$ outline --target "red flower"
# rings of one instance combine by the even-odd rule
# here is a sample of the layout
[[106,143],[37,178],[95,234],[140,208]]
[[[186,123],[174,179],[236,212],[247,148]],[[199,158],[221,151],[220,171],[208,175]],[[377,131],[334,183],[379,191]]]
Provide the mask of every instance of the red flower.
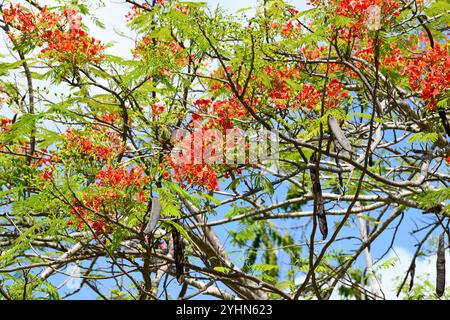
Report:
[[342,91],[343,85],[338,80],[334,78],[330,82],[328,87],[326,91],[328,100],[327,107],[330,108],[334,108],[340,101],[348,96],[348,92],[344,91]]
[[277,22],[273,22],[269,24],[270,28],[275,30],[279,28],[279,24]]
[[5,131],[9,131],[11,128],[12,120],[6,119],[1,119],[2,125],[2,129]]
[[97,186],[101,187],[124,188],[132,186],[141,187],[147,183],[148,183],[149,179],[148,177],[143,176],[143,170],[139,167],[134,167],[129,171],[125,168],[119,168],[115,169],[111,166],[107,166],[105,170],[100,170],[96,178],[98,180]]
[[290,21],[283,25],[283,26],[281,30],[281,33],[287,38],[294,36],[296,32],[300,32],[300,25],[297,23],[292,22],[294,21]]
[[189,13],[189,9],[190,9],[188,5],[183,5],[183,6],[179,4],[178,5],[177,3],[176,8],[182,12],[180,13],[187,14]]
[[163,112],[165,111],[165,106],[163,105],[158,104],[154,104],[153,106],[152,104],[152,112],[154,116],[158,116]]
[[430,49],[416,59],[412,60],[406,72],[409,77],[409,81],[413,90],[417,90],[420,91],[422,99],[425,100],[429,109],[433,110],[437,104],[439,95],[447,93],[450,86],[450,57],[448,53],[447,45],[442,45],[436,44],[434,49]]
[[306,84],[302,86],[302,91],[297,95],[296,99],[300,105],[300,106],[305,107],[309,109],[313,109],[320,101],[322,95],[320,91],[315,88],[314,86]]
[[166,180],[168,180],[170,177],[170,175],[168,171],[165,171],[163,174],[163,178]]
[[[271,81],[271,85],[269,89],[270,99],[271,101],[277,109],[285,109],[291,101],[292,95],[292,90],[290,86],[288,86],[287,81],[288,80],[296,79],[300,75],[300,71],[294,67],[283,68],[277,69],[270,66],[267,66],[264,70],[266,74],[270,77]],[[267,85],[261,84],[261,88],[264,90]]]
[[141,191],[142,192],[140,192],[136,195],[136,199],[138,202],[142,202],[142,203],[146,201],[145,193]]
[[212,101],[211,99],[199,99],[194,102],[194,104],[200,111],[205,112],[210,105],[211,105]]
[[112,113],[105,113],[107,114],[102,114],[98,116],[99,119],[110,124],[111,124],[118,120],[119,118],[120,117],[116,114]]
[[[150,6],[149,5],[147,2],[144,2],[139,6],[135,4],[132,8],[132,11],[127,13],[125,16],[126,20],[129,21],[134,19],[137,15],[138,15],[145,11],[144,10],[142,7],[146,8]],[[158,0],[157,0],[157,2],[162,4],[165,2],[162,0]],[[161,1],[163,2],[161,3],[160,1]]]
[[296,9],[294,8],[290,8],[292,9],[289,9],[289,11],[293,16],[294,14],[294,16],[298,14],[300,12]]
[[53,172],[50,168],[49,170],[44,171],[41,176],[44,180],[48,181],[52,180],[53,176]]

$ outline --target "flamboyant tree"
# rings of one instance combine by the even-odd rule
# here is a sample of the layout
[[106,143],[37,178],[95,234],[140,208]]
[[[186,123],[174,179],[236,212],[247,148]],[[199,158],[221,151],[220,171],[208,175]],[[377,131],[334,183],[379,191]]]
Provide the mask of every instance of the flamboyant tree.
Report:
[[[448,1],[402,0],[312,0],[308,4],[309,9],[300,11],[283,0],[263,0],[246,18],[241,11],[232,16],[219,8],[212,10],[202,3],[163,0],[123,1],[128,13],[116,23],[126,24],[134,43],[126,56],[115,55],[115,46],[94,38],[86,26],[86,20],[103,26],[89,10],[88,1],[60,1],[55,5],[41,1],[0,1],[0,26],[3,38],[0,60],[0,100],[2,125],[0,131],[0,299],[59,299],[79,294],[106,299],[187,299],[211,296],[222,299],[285,299],[345,297],[360,299],[382,299],[386,296],[378,276],[381,268],[390,268],[395,261],[383,258],[408,232],[416,238],[413,259],[397,285],[398,294],[411,299],[445,297],[445,250],[449,244],[450,152],[450,123],[448,118],[450,73],[448,38],[450,5]],[[438,254],[435,277],[415,279],[415,265],[420,256]],[[247,132],[262,132],[272,158],[250,157],[251,136]],[[237,151],[242,146],[244,161],[232,161]],[[80,280],[76,286],[65,286],[67,281]],[[232,151],[225,137],[233,136]]]

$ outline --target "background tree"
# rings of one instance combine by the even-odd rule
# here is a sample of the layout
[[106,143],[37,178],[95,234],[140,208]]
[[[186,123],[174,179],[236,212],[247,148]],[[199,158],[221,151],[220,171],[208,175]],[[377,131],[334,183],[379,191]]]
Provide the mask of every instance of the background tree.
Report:
[[[449,200],[450,127],[447,116],[450,61],[447,43],[450,5],[448,1],[357,0],[310,1],[310,9],[301,12],[283,0],[262,0],[250,18],[209,9],[203,3],[156,0],[141,2],[128,1],[127,25],[137,36],[131,57],[114,55],[114,47],[92,37],[83,22],[88,19],[102,26],[83,1],[61,1],[51,8],[34,1],[0,1],[0,25],[8,52],[0,61],[0,101],[2,108],[0,163],[1,202],[0,221],[0,296],[6,299],[58,299],[89,291],[101,299],[151,299],[208,297],[223,299],[328,299],[333,294],[360,299],[382,299],[386,296],[377,277],[381,261],[398,240],[397,233],[411,232],[417,238],[416,251],[407,272],[398,284],[398,292],[411,299],[445,297],[444,253],[449,244]],[[171,136],[180,128],[197,135],[211,129],[224,133],[228,130],[257,130],[261,128],[279,135],[278,171],[265,162],[237,164],[179,163],[172,158],[176,142]],[[421,256],[438,252],[437,279],[423,279],[414,285],[416,260]],[[77,265],[80,284],[68,292],[60,285],[73,271]],[[209,137],[201,145],[206,148],[215,140]],[[389,259],[381,267],[391,267]]]

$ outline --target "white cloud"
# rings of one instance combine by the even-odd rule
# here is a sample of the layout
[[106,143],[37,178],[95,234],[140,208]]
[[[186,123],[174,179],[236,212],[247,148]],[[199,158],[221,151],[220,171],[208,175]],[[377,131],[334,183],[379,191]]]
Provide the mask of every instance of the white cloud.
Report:
[[[379,280],[386,300],[394,300],[403,299],[405,295],[401,294],[397,297],[398,286],[404,278],[413,258],[413,253],[402,247],[394,247],[386,257],[376,265],[374,267],[376,275]],[[436,255],[434,255],[429,257],[416,259],[415,281],[416,285],[421,277],[422,280],[427,279],[434,285],[436,277]],[[446,256],[446,288],[450,287],[450,254],[447,249]],[[338,300],[342,299],[338,292],[339,285],[338,285],[330,298],[332,300]],[[395,257],[395,264],[387,268],[381,268],[380,266],[389,260],[393,260]],[[409,276],[405,284],[405,288],[409,288],[410,278]]]
[[[383,291],[387,299],[401,299],[402,295],[398,298],[396,294],[399,283],[405,276],[413,257],[413,253],[402,247],[395,247],[388,255],[385,259],[378,264],[379,265],[388,260],[394,258],[398,259],[393,267],[378,270],[377,275],[380,279]],[[419,277],[428,278],[433,283],[435,282],[436,274],[436,255],[425,258],[418,258],[416,261],[415,280],[419,279]],[[450,270],[449,266],[450,262],[450,255],[448,251],[446,254],[446,282],[447,286],[450,285]],[[406,283],[407,288],[409,285],[409,277]]]

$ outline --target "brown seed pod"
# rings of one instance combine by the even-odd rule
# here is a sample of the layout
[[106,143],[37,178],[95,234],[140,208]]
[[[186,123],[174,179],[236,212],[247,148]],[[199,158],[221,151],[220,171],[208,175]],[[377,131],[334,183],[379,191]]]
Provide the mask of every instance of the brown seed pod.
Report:
[[174,252],[174,256],[176,272],[176,276],[178,283],[182,284],[184,281],[184,247],[180,232],[174,228],[172,231],[173,244]]
[[340,127],[337,121],[334,117],[329,117],[328,121],[329,127],[335,138],[341,147],[345,150],[351,153],[353,152],[351,144]]
[[162,208],[161,204],[159,200],[155,198],[152,198],[151,203],[151,210],[148,223],[144,231],[145,234],[151,234],[155,229],[160,218],[160,216]]
[[447,118],[446,111],[444,109],[440,109],[439,108],[438,113],[440,117],[444,128],[448,136],[450,137],[450,125]]
[[436,269],[437,273],[436,278],[436,294],[440,297],[444,294],[445,290],[445,241],[444,239],[445,233],[442,233],[439,238],[439,241],[437,254]]
[[410,272],[410,277],[409,292],[411,291],[414,285],[414,281],[415,275],[416,266],[415,261],[414,261],[411,267]]
[[[314,205],[317,213],[317,217],[320,230],[324,240],[327,238],[328,232],[327,218],[325,213],[323,196],[320,182],[320,178],[319,173],[316,167],[310,168],[310,176],[312,183],[313,187],[313,191],[315,198]],[[316,165],[317,161],[315,154],[313,154],[310,159],[311,164]]]

